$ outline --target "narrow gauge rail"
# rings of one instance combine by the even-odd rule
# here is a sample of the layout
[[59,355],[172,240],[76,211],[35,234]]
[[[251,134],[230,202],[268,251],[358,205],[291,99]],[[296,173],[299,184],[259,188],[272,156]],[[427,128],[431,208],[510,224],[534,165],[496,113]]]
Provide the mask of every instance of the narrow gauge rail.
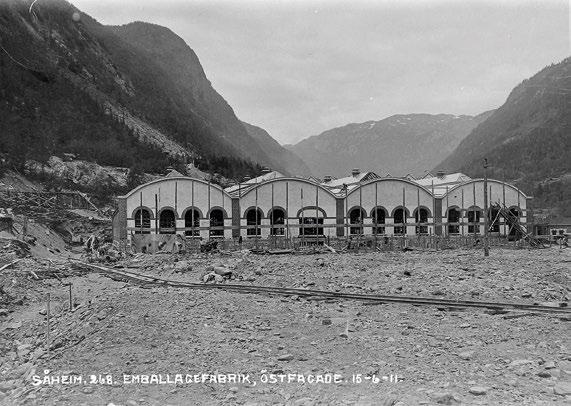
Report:
[[123,270],[120,270],[82,262],[75,260],[71,262],[78,265],[105,274],[110,274],[139,283],[180,288],[221,290],[234,291],[245,293],[263,293],[290,296],[312,297],[338,299],[349,299],[373,303],[403,303],[415,305],[441,306],[463,308],[482,308],[496,310],[508,309],[535,312],[571,314],[571,308],[549,306],[525,303],[473,301],[404,296],[388,295],[373,295],[326,291],[311,289],[289,288],[232,284],[207,284],[175,281]]

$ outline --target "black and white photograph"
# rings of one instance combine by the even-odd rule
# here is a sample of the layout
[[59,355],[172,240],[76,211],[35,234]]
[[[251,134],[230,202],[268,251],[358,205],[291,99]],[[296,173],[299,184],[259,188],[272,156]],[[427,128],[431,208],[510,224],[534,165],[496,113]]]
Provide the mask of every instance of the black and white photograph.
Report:
[[60,406],[306,406],[571,405],[571,31],[570,0],[0,0],[0,405]]

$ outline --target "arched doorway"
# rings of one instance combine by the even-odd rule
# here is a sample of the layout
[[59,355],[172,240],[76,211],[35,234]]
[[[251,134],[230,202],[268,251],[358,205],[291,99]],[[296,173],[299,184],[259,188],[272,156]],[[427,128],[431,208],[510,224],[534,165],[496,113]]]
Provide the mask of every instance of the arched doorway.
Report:
[[457,208],[453,207],[448,209],[447,221],[448,225],[448,234],[459,234],[460,230],[459,221],[460,223],[460,210]]
[[270,235],[276,236],[285,234],[285,228],[283,227],[285,224],[285,218],[286,216],[285,211],[281,208],[273,208],[270,213],[270,225],[271,223]]
[[224,237],[224,213],[222,209],[215,208],[211,210],[209,215],[210,221],[210,228],[209,233],[210,237]]
[[176,217],[174,211],[171,209],[164,209],[160,212],[159,219],[159,234],[175,234],[176,230]]
[[245,218],[246,216],[247,228],[247,236],[261,236],[261,221],[263,217],[263,212],[258,208],[250,208],[246,213]]
[[135,234],[150,234],[151,220],[151,211],[145,208],[140,208],[135,211],[134,215],[135,225]]
[[366,213],[364,209],[360,207],[356,207],[351,209],[349,213],[349,220],[350,224],[354,224],[358,226],[350,226],[350,235],[363,235],[363,226],[364,218],[366,217]]
[[[428,209],[422,207],[415,210],[415,223],[427,223],[428,221],[429,213]],[[423,224],[415,226],[415,230],[416,234],[428,234],[428,226],[426,225],[421,225]]]
[[384,226],[380,226],[380,224],[384,225],[386,221],[386,210],[382,207],[377,207],[372,211],[371,215],[373,222],[374,226],[373,227],[373,234],[384,234],[385,232],[385,228]]
[[185,228],[190,228],[190,230],[185,230],[185,236],[200,236],[200,212],[196,209],[191,208],[187,210],[184,217],[185,221]]

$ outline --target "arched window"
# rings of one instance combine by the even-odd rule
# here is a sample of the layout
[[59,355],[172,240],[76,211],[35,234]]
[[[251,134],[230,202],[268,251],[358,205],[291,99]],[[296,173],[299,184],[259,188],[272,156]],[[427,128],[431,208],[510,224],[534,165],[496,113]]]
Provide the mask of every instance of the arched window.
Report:
[[396,209],[393,214],[393,221],[395,225],[394,228],[394,234],[397,235],[405,235],[406,233],[406,214],[405,210],[401,207]]
[[185,228],[190,228],[190,230],[185,230],[185,236],[200,236],[200,229],[199,231],[200,224],[200,213],[197,209],[191,208],[186,211],[184,219],[185,219]]
[[159,234],[175,234],[176,230],[175,228],[176,226],[175,214],[173,210],[169,209],[165,209],[160,212],[159,221]]
[[373,222],[375,225],[373,228],[373,234],[384,234],[385,232],[385,227],[383,226],[379,226],[379,224],[383,224],[384,225],[386,221],[386,212],[384,208],[380,207],[376,207],[372,212],[371,214]]
[[135,226],[135,234],[149,234],[151,225],[151,214],[149,210],[145,208],[141,208],[136,210],[134,214]]
[[480,226],[479,226],[481,214],[481,210],[477,207],[473,207],[468,209],[467,213],[468,223],[468,233],[471,234],[476,234],[480,232]]
[[263,212],[259,209],[251,208],[246,212],[247,230],[247,236],[261,236],[261,230],[260,226],[261,224],[261,220],[263,217]]
[[224,214],[223,210],[219,209],[212,209],[209,216],[210,218],[210,226],[209,235],[212,237],[224,237]]
[[349,215],[349,220],[350,224],[355,224],[355,226],[350,227],[350,235],[358,235],[363,234],[363,227],[362,225],[366,216],[366,213],[364,209],[359,207],[357,207],[350,210]]
[[272,226],[270,232],[271,235],[285,235],[285,229],[283,226],[285,223],[285,219],[286,215],[284,210],[280,208],[273,208],[270,213],[270,223]]
[[[428,221],[429,213],[427,209],[423,207],[420,208],[416,210],[415,211],[415,223],[427,223]],[[415,226],[415,230],[416,234],[428,234],[428,226],[426,225],[421,225],[423,224]]]
[[448,234],[459,234],[460,230],[459,221],[460,223],[460,210],[456,208],[449,208],[448,211],[447,221],[448,223]]

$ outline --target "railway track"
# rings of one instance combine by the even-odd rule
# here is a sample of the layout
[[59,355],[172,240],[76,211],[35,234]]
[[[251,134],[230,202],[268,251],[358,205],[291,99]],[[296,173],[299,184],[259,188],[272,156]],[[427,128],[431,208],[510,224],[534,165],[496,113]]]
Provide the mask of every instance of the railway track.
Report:
[[171,287],[207,290],[222,290],[258,294],[262,293],[289,296],[309,297],[313,298],[358,300],[371,304],[394,303],[401,303],[419,306],[430,306],[460,308],[481,308],[500,312],[504,310],[512,310],[532,312],[566,314],[571,316],[571,308],[565,307],[559,307],[525,303],[472,301],[423,297],[399,296],[393,295],[376,295],[336,292],[312,289],[292,288],[230,284],[207,284],[175,281],[123,270],[116,269],[72,260],[75,265],[137,283]]

